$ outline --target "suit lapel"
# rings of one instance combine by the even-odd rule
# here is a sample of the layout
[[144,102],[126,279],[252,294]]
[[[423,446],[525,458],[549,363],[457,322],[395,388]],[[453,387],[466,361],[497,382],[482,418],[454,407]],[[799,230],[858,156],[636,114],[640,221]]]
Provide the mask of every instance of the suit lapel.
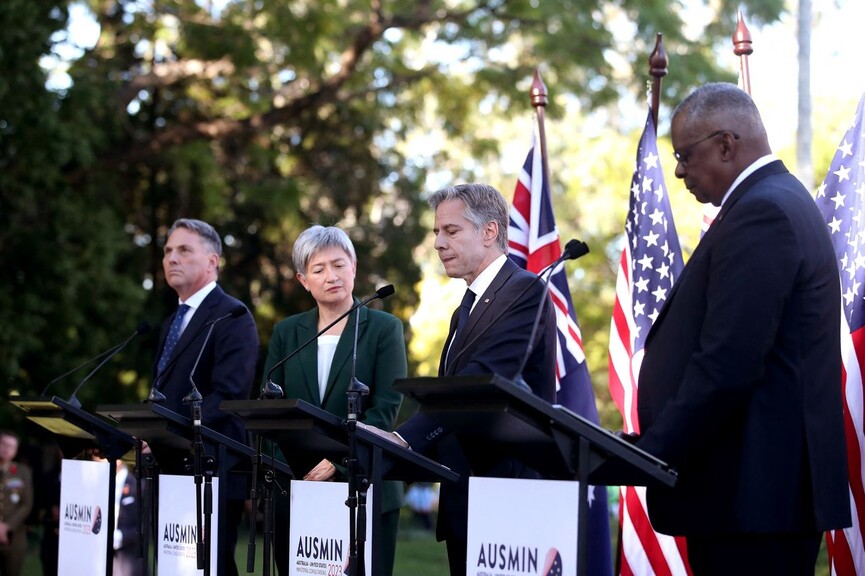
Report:
[[[205,298],[195,312],[186,327],[183,331],[169,359],[169,365],[166,369],[165,373],[161,378],[160,386],[169,379],[168,376],[175,368],[177,364],[176,358],[181,354],[195,341],[197,337],[203,330],[204,325],[215,316],[213,309],[220,301],[224,294],[218,284]],[[163,344],[160,348],[160,354],[164,344],[163,340]]]
[[[454,368],[457,364],[457,354],[461,353],[466,342],[470,341],[473,334],[480,330],[484,330],[486,326],[496,321],[495,314],[490,313],[495,301],[498,292],[518,267],[510,259],[506,259],[505,263],[484,293],[477,298],[473,309],[465,326],[457,336],[451,348],[452,353],[445,371],[449,376],[455,372]],[[452,318],[452,329],[456,320]]]
[[439,371],[439,376],[444,376],[446,371],[446,363],[449,350],[451,346],[451,342],[454,336],[454,332],[457,324],[459,307],[453,311],[450,323],[449,332],[440,356]]
[[[734,189],[709,228],[700,240],[689,262],[711,246],[721,226],[727,215],[735,205],[754,184],[765,177],[787,172],[786,168],[782,161],[775,160],[755,171],[746,178]],[[675,282],[650,329],[646,339],[646,344],[655,330],[655,326],[659,325],[675,295],[680,284],[687,274],[690,266],[686,265],[679,277]]]
[[[301,369],[299,374],[285,373],[285,379],[302,378],[311,401],[316,405],[320,405],[317,373],[318,367],[318,351],[317,342],[312,342],[298,353]],[[296,324],[296,345],[300,346],[316,335],[318,322],[318,308],[313,308]]]

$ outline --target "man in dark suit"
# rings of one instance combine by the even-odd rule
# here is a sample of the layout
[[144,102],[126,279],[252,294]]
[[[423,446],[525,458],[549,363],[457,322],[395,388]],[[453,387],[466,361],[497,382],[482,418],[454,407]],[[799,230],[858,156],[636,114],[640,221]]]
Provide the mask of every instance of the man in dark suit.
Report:
[[[507,202],[495,188],[480,184],[464,184],[439,190],[431,196],[429,203],[435,212],[435,246],[448,277],[464,279],[469,288],[463,303],[468,315],[459,327],[460,308],[452,316],[450,332],[442,353],[439,368],[439,376],[457,376],[495,374],[511,379],[517,377],[522,359],[529,346],[529,338],[534,320],[544,296],[544,287],[535,274],[524,270],[508,259],[507,229],[509,216]],[[466,574],[466,550],[469,476],[476,475],[495,477],[538,478],[538,474],[512,458],[488,462],[484,470],[472,469],[456,438],[434,418],[419,412],[398,428],[395,435],[399,442],[429,456],[460,474],[457,485],[442,485],[436,538],[446,541],[451,576]],[[531,354],[521,374],[534,394],[550,402],[555,401],[555,320],[553,308],[548,302],[537,331]]]
[[[164,248],[163,265],[166,281],[177,293],[179,300],[178,310],[163,323],[154,375],[155,388],[165,396],[164,406],[184,415],[191,415],[191,407],[183,401],[191,389],[190,376],[202,396],[202,424],[239,442],[248,443],[242,420],[219,410],[222,400],[249,399],[255,373],[259,341],[253,317],[248,310],[238,317],[232,315],[243,303],[224,292],[216,283],[222,251],[222,240],[212,226],[200,220],[179,219],[172,225]],[[225,489],[230,490],[228,510],[219,510],[226,523],[227,542],[219,542],[220,555],[219,561],[225,568],[224,574],[237,575],[234,554],[238,524],[241,520],[243,501],[249,496],[243,482],[232,481]],[[177,474],[173,455],[161,455],[154,446],[155,458],[162,469]],[[208,330],[207,323],[228,315],[232,317],[215,323],[206,347],[202,350]],[[193,368],[201,350],[201,358],[193,374]]]
[[676,174],[700,202],[722,207],[717,217],[699,244],[669,295],[647,338],[639,380],[639,417],[642,435],[637,445],[671,464],[680,474],[675,488],[649,487],[648,508],[653,527],[662,533],[687,536],[688,557],[695,575],[812,575],[823,531],[850,525],[841,395],[839,274],[827,227],[808,192],[772,153],[757,107],[746,93],[731,84],[709,84],[695,90],[674,110],[671,133],[677,163]]

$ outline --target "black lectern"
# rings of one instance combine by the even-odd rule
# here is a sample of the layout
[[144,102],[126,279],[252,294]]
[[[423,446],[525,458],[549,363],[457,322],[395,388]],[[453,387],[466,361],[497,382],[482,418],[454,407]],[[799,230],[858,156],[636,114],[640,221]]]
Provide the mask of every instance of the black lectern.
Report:
[[[276,442],[288,461],[290,467],[297,470],[309,470],[323,458],[340,461],[349,454],[347,430],[343,419],[300,399],[276,399],[272,400],[239,400],[223,401],[220,406],[223,411],[236,414],[245,420],[247,430],[259,434]],[[386,480],[419,481],[456,481],[458,475],[447,468],[417,453],[407,450],[359,427],[356,433],[357,460],[360,468],[373,485],[372,550],[378,550],[380,508],[381,504],[381,481]],[[379,574],[377,557],[373,553],[372,574]]]
[[[486,463],[506,455],[516,458],[551,479],[579,481],[580,511],[586,510],[588,485],[645,485],[657,483],[673,487],[677,474],[662,461],[626,442],[604,429],[563,407],[550,404],[497,375],[403,379],[395,382],[395,388],[421,403],[421,411],[433,415],[455,433],[472,466],[482,470]],[[586,555],[587,515],[581,512],[578,519],[578,575],[585,575]]]
[[[56,396],[28,397],[14,398],[9,401],[27,414],[26,418],[52,433],[64,457],[71,458],[88,449],[97,449],[109,461],[109,487],[106,526],[111,527],[115,525],[115,502],[116,484],[115,461],[131,451],[136,445],[136,440],[130,434],[117,429],[108,422]],[[106,572],[108,576],[113,576],[113,541],[109,538],[107,547]],[[106,531],[106,537],[113,533],[113,528]]]
[[[147,442],[161,471],[169,474],[186,475],[190,473],[183,462],[182,456],[191,457],[194,432],[191,419],[159,404],[142,403],[123,405],[107,405],[97,407],[97,413],[116,422],[118,428]],[[220,510],[226,510],[230,484],[230,474],[247,473],[255,450],[248,446],[205,426],[200,426],[199,431],[207,453],[215,459],[214,475],[219,478],[220,486],[217,504]],[[151,469],[147,472],[145,489],[152,495],[156,493]],[[217,542],[225,541],[225,522],[220,522],[216,530],[218,537]],[[149,538],[157,524],[151,523],[145,535],[146,545],[144,550],[149,550]],[[285,465],[267,460],[268,464],[284,471],[289,470]],[[154,511],[151,505],[144,513],[145,518],[152,521]],[[216,574],[223,575],[225,567],[220,563]]]

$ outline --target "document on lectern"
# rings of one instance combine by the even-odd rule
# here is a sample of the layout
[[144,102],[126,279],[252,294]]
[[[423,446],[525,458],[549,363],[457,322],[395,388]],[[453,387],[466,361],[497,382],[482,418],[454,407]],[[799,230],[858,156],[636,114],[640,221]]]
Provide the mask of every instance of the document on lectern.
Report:
[[469,482],[468,537],[467,548],[467,576],[523,576],[527,574],[546,576],[577,576],[577,542],[579,498],[579,483],[571,481],[535,480],[470,477]]
[[[160,474],[159,479],[158,524],[157,540],[158,552],[157,558],[160,576],[199,576],[205,573],[197,568],[197,560],[196,551],[198,539],[197,531],[198,527],[197,514],[195,477],[186,475],[172,475]],[[211,479],[213,508],[211,516],[211,532],[213,539],[209,542],[210,574],[219,574],[217,561],[219,543],[215,539],[219,527],[218,492],[218,478]],[[204,504],[204,486],[202,482],[202,507]],[[205,525],[205,519],[202,515],[201,526]]]
[[[348,492],[348,483],[336,482],[293,481],[291,483],[289,571],[290,576],[343,576],[348,566],[350,553],[349,530],[350,511],[346,503]],[[369,486],[366,509],[365,574],[371,574],[372,514],[372,485]]]
[[109,462],[102,462],[63,459],[61,471],[61,485],[58,558],[59,573],[71,576],[89,576],[106,573],[108,537],[113,537],[113,527],[107,525],[109,498]]

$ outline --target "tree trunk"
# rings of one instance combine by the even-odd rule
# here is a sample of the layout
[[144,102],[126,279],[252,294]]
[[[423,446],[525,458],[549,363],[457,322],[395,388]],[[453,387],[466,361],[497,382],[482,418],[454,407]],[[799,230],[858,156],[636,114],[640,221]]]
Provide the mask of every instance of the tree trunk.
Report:
[[809,190],[813,190],[814,184],[813,164],[811,151],[812,145],[811,105],[810,79],[811,75],[810,68],[812,5],[811,0],[799,0],[798,13],[798,29],[797,33],[798,45],[798,119],[797,142],[797,170],[799,178]]

